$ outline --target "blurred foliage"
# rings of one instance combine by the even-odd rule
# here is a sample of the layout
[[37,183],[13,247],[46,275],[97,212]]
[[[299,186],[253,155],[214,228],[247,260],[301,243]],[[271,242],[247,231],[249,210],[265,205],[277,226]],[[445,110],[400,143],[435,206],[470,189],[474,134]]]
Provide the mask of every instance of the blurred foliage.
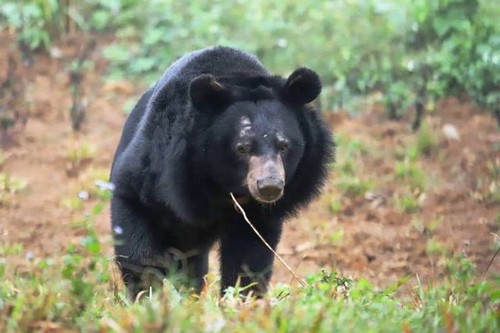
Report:
[[288,0],[273,2],[263,0],[247,1],[182,2],[170,0],[93,0],[85,2],[53,0],[0,0],[0,27],[15,28],[19,40],[33,49],[50,47],[51,43],[72,29],[87,32],[112,32],[116,38],[113,43],[104,49],[104,55],[110,62],[109,74],[111,78],[145,77],[149,81],[154,80],[173,60],[190,51],[216,44],[233,46],[254,53],[274,72],[285,74],[296,67],[305,65],[320,72],[325,85],[322,103],[327,109],[354,108],[360,96],[382,92],[381,100],[391,118],[400,118],[414,102],[432,108],[435,100],[444,96],[468,94],[476,103],[495,112],[500,122],[500,61],[498,52],[500,48],[499,3],[495,0],[390,0],[308,1]]

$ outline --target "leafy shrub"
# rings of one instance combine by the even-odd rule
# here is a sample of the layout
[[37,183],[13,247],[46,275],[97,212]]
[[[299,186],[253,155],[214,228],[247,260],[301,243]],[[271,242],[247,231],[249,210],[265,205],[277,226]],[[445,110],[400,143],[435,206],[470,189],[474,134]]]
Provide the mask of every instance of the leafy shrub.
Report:
[[68,2],[60,0],[31,0],[23,1],[3,0],[0,6],[1,27],[11,27],[18,31],[18,39],[31,48],[48,47],[52,41],[69,32],[77,30],[95,32],[112,31],[118,39],[103,51],[110,62],[110,74],[111,78],[130,77],[146,77],[150,82],[178,57],[192,50],[216,44],[234,46],[256,54],[273,71],[284,74],[295,67],[306,65],[321,73],[325,86],[322,102],[326,108],[355,108],[359,96],[382,92],[382,101],[390,118],[399,118],[414,104],[418,115],[412,127],[418,128],[424,105],[432,106],[435,99],[454,94],[467,94],[478,104],[495,112],[500,123],[500,72],[499,68],[500,30],[497,19],[500,15],[500,7],[488,0],[394,0],[308,1],[286,0],[275,3],[263,0],[248,2],[182,2],[171,0],[127,0]]
[[421,79],[427,94],[433,98],[437,98],[452,94],[458,94],[467,93],[480,105],[498,113],[500,105],[500,93],[498,89],[500,82],[500,59],[495,51],[500,49],[500,30],[497,19],[500,14],[500,9],[490,1],[484,0],[417,0],[412,8],[411,16],[413,20],[414,28],[408,39],[408,48],[419,65]]
[[53,41],[58,41],[62,36],[79,31],[90,32],[102,31],[114,28],[114,16],[131,1],[121,0],[90,0],[78,2],[73,2],[62,0],[27,0],[23,1],[3,0],[0,3],[0,29],[9,28],[17,32],[17,39],[21,46],[30,50],[43,49],[48,50]]

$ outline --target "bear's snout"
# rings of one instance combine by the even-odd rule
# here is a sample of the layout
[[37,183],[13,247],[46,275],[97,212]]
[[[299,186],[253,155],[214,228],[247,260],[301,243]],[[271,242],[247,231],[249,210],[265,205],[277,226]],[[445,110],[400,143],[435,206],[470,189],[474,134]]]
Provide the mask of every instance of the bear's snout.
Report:
[[284,191],[285,179],[285,175],[283,163],[280,156],[254,156],[250,158],[249,169],[246,182],[251,195],[257,200],[264,203],[273,203],[282,197]]
[[257,180],[257,188],[259,192],[261,197],[267,199],[265,200],[271,202],[275,201],[281,197],[283,193],[284,181],[280,179],[272,178],[265,178]]

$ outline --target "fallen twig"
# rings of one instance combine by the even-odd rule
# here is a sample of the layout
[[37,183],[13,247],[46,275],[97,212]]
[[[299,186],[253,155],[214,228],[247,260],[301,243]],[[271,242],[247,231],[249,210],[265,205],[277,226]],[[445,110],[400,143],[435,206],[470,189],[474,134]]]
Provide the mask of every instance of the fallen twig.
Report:
[[[500,245],[499,247],[494,254],[490,260],[488,264],[486,269],[483,274],[482,277],[483,281],[485,279],[487,274],[491,267],[494,260],[498,255],[500,252]],[[494,234],[492,235],[496,236],[498,239],[498,235]]]
[[308,287],[308,285],[303,279],[299,278],[295,272],[292,269],[274,250],[267,242],[259,232],[253,225],[249,219],[248,218],[244,210],[238,202],[234,196],[232,192],[231,191],[230,195],[235,205],[238,209],[238,210],[243,216],[245,220],[249,225],[255,233],[266,246],[274,255],[288,270],[297,281],[304,287]]

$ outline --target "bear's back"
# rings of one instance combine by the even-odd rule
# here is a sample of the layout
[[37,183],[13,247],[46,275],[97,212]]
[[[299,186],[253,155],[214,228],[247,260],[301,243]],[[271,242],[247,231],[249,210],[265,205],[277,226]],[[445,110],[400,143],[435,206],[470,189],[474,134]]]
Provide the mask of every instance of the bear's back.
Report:
[[170,115],[170,120],[178,117],[180,112],[187,112],[189,83],[197,76],[209,73],[217,77],[227,76],[241,72],[262,75],[270,75],[255,56],[233,48],[221,46],[217,46],[191,52],[177,60],[168,67],[158,81],[145,92],[134,107],[125,124],[119,144],[116,151],[112,166],[112,174],[117,159],[127,148],[141,129],[141,121],[144,122],[149,113],[160,112]]
[[269,73],[258,60],[255,56],[233,48],[220,46],[194,51],[182,57],[169,66],[162,76],[157,82],[154,87],[154,91],[162,90],[171,82],[175,80],[180,80],[189,82],[196,77],[202,74],[210,73],[217,77],[229,75],[233,73],[240,72],[256,73],[265,75]]

